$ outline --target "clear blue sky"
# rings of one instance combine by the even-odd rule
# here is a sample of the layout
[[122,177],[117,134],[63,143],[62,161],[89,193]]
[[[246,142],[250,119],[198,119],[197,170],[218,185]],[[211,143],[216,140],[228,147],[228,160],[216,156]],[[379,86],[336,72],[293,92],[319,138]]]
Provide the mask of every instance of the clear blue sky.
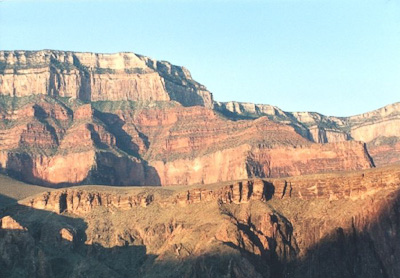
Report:
[[120,1],[33,1],[1,0],[0,5],[0,50],[28,50],[51,49],[98,52],[130,51],[187,67],[192,73],[194,79],[207,86],[216,100],[225,101],[232,100],[276,105],[287,111],[315,111],[329,115],[345,116],[365,112],[400,100],[400,0],[364,0],[254,1],[192,0],[170,1],[166,0]]

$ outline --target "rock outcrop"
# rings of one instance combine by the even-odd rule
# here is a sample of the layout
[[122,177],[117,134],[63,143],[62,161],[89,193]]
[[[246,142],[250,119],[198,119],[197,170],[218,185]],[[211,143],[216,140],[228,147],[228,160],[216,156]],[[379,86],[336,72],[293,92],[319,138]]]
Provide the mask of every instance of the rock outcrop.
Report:
[[294,198],[302,200],[314,200],[319,199],[332,200],[364,200],[382,190],[397,190],[400,184],[400,166],[391,166],[377,169],[369,169],[361,171],[353,171],[342,173],[332,173],[273,179],[257,179],[238,181],[214,188],[207,186],[197,187],[174,194],[172,190],[160,195],[155,191],[150,191],[142,188],[134,190],[129,189],[111,192],[105,189],[97,190],[84,187],[83,189],[75,188],[45,192],[34,197],[23,200],[19,203],[35,209],[51,211],[60,214],[66,212],[82,216],[99,207],[112,211],[116,209],[121,210],[130,210],[139,206],[146,207],[154,202],[164,207],[179,205],[184,206],[197,203],[214,201],[220,204],[244,204],[253,201],[261,201],[266,202],[272,199],[287,199]]
[[176,101],[185,106],[189,106],[200,105],[212,109],[214,105],[212,93],[208,92],[205,86],[193,80],[190,73],[186,68],[173,65],[165,61],[157,61],[144,56],[138,56],[145,61],[147,66],[157,72],[164,80],[166,89],[171,99]]
[[78,215],[83,215],[87,214],[97,207],[102,207],[110,209],[128,210],[140,205],[144,207],[148,205],[153,201],[154,197],[152,194],[145,193],[131,194],[113,194],[109,192],[100,192],[77,189],[69,189],[67,190],[46,192],[37,197],[36,197],[21,203],[35,209],[48,210],[61,214],[60,213],[66,212]]
[[371,162],[362,143],[349,142],[321,145],[313,144],[298,134],[293,127],[276,123],[264,117],[251,121],[242,120],[234,121],[225,120],[213,111],[201,107],[185,108],[177,108],[154,110],[147,109],[130,116],[128,112],[116,112],[127,126],[134,124],[145,136],[150,143],[147,159],[160,175],[161,184],[181,184],[210,183],[229,180],[244,179],[250,177],[278,177],[329,171],[337,171],[343,169],[363,169],[371,167]]
[[10,216],[4,216],[4,217],[0,219],[0,227],[1,229],[14,230],[26,231],[28,230]]

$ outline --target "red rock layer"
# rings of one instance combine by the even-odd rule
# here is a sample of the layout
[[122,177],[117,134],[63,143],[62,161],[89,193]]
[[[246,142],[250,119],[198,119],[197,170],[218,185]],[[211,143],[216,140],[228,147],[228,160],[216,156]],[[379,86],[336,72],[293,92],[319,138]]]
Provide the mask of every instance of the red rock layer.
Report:
[[[1,167],[20,174],[22,178],[31,182],[51,185],[90,182],[103,184],[132,185],[208,184],[223,181],[246,179],[252,177],[280,177],[334,171],[364,169],[372,166],[363,144],[354,142],[346,142],[334,144],[313,144],[301,136],[290,126],[273,122],[264,117],[254,120],[231,121],[224,118],[212,110],[202,107],[185,107],[166,103],[164,107],[111,110],[112,106],[98,110],[87,104],[82,105],[73,101],[64,102],[48,97],[39,97],[34,104],[30,102],[18,110],[27,112],[26,117],[19,116],[8,124],[0,135],[0,145],[2,152]],[[18,114],[13,110],[4,110],[3,115]],[[26,107],[33,107],[33,116],[31,110]]]
[[346,142],[334,144],[313,144],[299,135],[292,127],[273,122],[264,117],[251,121],[231,121],[223,119],[213,111],[201,107],[177,108],[155,110],[144,110],[134,115],[122,112],[116,112],[127,125],[135,125],[148,139],[150,143],[148,160],[158,173],[162,184],[181,184],[210,183],[228,180],[234,180],[252,177],[277,177],[317,173],[327,171],[352,170],[370,168],[371,162],[366,152],[363,144],[355,142]]

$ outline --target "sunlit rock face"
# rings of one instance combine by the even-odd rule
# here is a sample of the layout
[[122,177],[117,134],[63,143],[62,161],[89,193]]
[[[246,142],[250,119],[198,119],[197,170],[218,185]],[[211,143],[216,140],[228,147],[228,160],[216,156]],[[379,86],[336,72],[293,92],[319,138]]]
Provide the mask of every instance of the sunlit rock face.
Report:
[[[194,81],[187,69],[131,53],[102,54],[44,50],[40,51],[0,51],[0,168],[11,175],[29,182],[51,186],[64,186],[89,183],[120,185],[179,185],[204,184],[257,177],[283,177],[334,171],[364,169],[372,167],[374,157],[378,165],[397,160],[396,152],[391,152],[397,145],[381,136],[395,136],[397,131],[395,119],[397,107],[351,118],[336,118],[308,112],[296,113],[285,112],[274,106],[232,102],[228,103],[214,102],[211,95],[204,86]],[[382,118],[381,126],[370,119]],[[367,148],[363,143],[350,141],[355,139],[367,142]],[[378,134],[382,140],[375,141]],[[395,155],[388,156],[389,151]]]
[[186,106],[200,105],[212,108],[213,104],[212,96],[204,86],[194,81],[187,69],[172,65],[168,62],[156,61],[149,58],[131,53],[101,54],[44,50],[42,51],[0,51],[0,95],[4,95],[20,97],[34,95],[46,95],[75,98],[86,101],[119,101],[123,100],[138,101],[162,101],[175,100]]
[[[154,144],[149,147],[149,161],[160,174],[160,178],[163,184],[182,184],[211,183],[220,181],[241,179],[251,177],[280,177],[346,169],[363,169],[371,167],[371,162],[362,143],[352,142],[345,142],[333,144],[314,144],[298,134],[293,127],[273,122],[265,117],[252,121],[229,121],[222,118],[213,111],[199,107],[166,109],[157,111],[147,110],[137,114],[133,122],[147,137]],[[124,112],[119,117],[124,117],[127,124],[131,121]]]
[[391,163],[400,161],[400,103],[391,104],[379,109],[359,115],[348,117],[341,117],[327,116],[313,112],[287,112],[283,111],[277,107],[270,105],[233,102],[215,102],[215,109],[231,118],[248,118],[253,119],[265,116],[274,121],[292,125],[299,134],[311,141],[318,143],[331,143],[355,140],[365,142],[368,150],[376,166],[386,165]]
[[152,106],[138,107],[132,102],[95,102],[89,104],[45,96],[35,96],[9,100],[15,101],[14,106],[7,106],[1,111],[3,128],[0,134],[0,164],[2,169],[26,181],[52,186],[94,183],[120,185],[147,185],[204,184],[255,177],[280,177],[333,171],[362,169],[369,168],[372,164],[363,144],[356,142],[348,142],[321,144],[312,143],[297,133],[293,127],[274,122],[265,117],[250,121],[246,120],[233,121],[222,117],[213,110],[200,106],[184,107],[173,102],[156,103]]

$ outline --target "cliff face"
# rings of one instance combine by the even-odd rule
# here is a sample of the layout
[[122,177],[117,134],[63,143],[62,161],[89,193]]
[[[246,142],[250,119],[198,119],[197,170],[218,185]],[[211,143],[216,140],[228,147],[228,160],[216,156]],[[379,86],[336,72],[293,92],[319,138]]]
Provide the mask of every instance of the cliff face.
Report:
[[397,165],[384,168],[337,174],[324,174],[280,179],[244,180],[239,182],[187,188],[117,188],[89,186],[44,192],[21,201],[19,205],[0,211],[0,275],[7,277],[15,275],[45,277],[98,277],[102,275],[109,277],[209,277],[300,277],[381,277],[394,278],[400,276],[400,267],[397,259],[400,253],[399,231],[399,209],[400,169]]
[[21,200],[19,204],[36,209],[51,211],[59,214],[67,212],[80,216],[84,216],[101,207],[109,211],[116,209],[125,211],[157,204],[163,207],[180,206],[187,206],[192,204],[214,202],[221,204],[246,204],[252,201],[258,201],[267,202],[273,200],[298,200],[311,201],[319,199],[332,201],[345,200],[353,201],[364,200],[380,196],[380,191],[395,192],[400,188],[400,166],[395,165],[379,168],[346,172],[344,173],[328,173],[284,178],[254,179],[218,184],[198,186],[192,186],[188,189],[176,187],[169,189],[155,189],[149,190],[143,187],[138,189],[128,188],[111,189],[106,187],[99,187],[87,186],[49,191]]
[[38,96],[27,98],[3,98],[5,107],[1,110],[3,131],[0,138],[0,167],[8,172],[29,182],[54,186],[88,183],[122,185],[143,185],[204,184],[255,177],[279,177],[341,170],[364,169],[372,166],[363,144],[352,142],[320,145],[312,143],[301,136],[290,126],[273,122],[265,117],[252,121],[245,120],[233,121],[223,118],[214,111],[203,107],[184,107],[172,102],[160,103],[153,102],[153,106],[138,107],[136,102],[95,102],[91,104],[83,104],[77,100],[68,100],[46,96]]
[[304,112],[287,113],[274,106],[232,102],[228,103],[214,102],[211,95],[204,86],[193,80],[187,69],[131,53],[101,54],[45,50],[41,51],[1,51],[0,57],[0,169],[29,182],[55,186],[89,183],[121,185],[147,185],[204,184],[255,177],[281,177],[335,171],[363,169],[398,161],[400,157],[399,120],[400,107],[396,104],[380,110],[349,118],[327,117],[318,113]]
[[1,122],[2,132],[0,139],[0,167],[12,175],[29,182],[51,186],[77,184],[90,181],[117,185],[126,184],[145,185],[143,184],[159,185],[160,182],[156,173],[152,172],[152,168],[142,159],[137,154],[138,149],[134,143],[130,142],[132,149],[125,149],[129,152],[125,154],[117,145],[125,143],[125,134],[113,134],[114,128],[108,126],[96,117],[90,104],[83,104],[78,101],[70,101],[65,103],[59,99],[46,96],[39,96],[32,98],[5,98],[3,108],[0,112],[4,120]]
[[274,121],[288,124],[294,127],[299,134],[308,139],[316,143],[340,142],[353,140],[367,143],[367,147],[376,165],[378,166],[400,161],[400,148],[398,143],[400,140],[400,103],[395,103],[373,111],[359,115],[348,117],[341,117],[325,116],[321,114],[313,112],[286,112],[274,106],[248,103],[228,102],[226,103],[216,102],[215,109],[231,118],[257,118],[265,116]]
[[148,149],[144,156],[160,175],[161,184],[182,184],[211,183],[220,181],[241,179],[251,177],[274,177],[287,176],[345,169],[363,169],[371,167],[371,163],[362,144],[350,142],[322,145],[313,144],[298,134],[293,127],[272,122],[265,117],[252,121],[230,121],[223,118],[211,110],[198,107],[188,108],[175,107],[164,109],[145,109],[133,115],[126,111],[117,111],[116,113],[127,128],[131,125],[135,126],[146,138],[150,144]]
[[166,62],[155,61],[143,56],[139,56],[131,53],[101,54],[43,50],[45,51],[0,51],[0,95],[4,95],[20,97],[34,95],[46,95],[75,98],[86,101],[112,101],[127,100],[143,102],[176,100],[186,106],[201,105],[211,108],[213,103],[212,96],[204,86],[192,80],[190,74],[186,69],[174,66]]

